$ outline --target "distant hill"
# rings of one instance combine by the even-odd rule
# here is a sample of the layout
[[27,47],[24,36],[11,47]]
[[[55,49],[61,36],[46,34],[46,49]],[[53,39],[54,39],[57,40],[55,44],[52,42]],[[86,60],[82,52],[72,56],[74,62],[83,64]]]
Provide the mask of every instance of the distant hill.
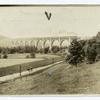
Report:
[[0,36],[0,40],[9,39],[8,37],[1,35]]

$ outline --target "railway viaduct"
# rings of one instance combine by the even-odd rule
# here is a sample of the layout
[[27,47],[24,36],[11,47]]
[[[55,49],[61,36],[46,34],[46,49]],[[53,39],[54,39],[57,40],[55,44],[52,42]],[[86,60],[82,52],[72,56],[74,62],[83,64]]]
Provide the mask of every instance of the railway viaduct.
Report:
[[26,38],[20,39],[19,38],[17,39],[4,40],[0,40],[0,46],[5,47],[9,47],[24,46],[36,46],[38,48],[44,48],[48,46],[51,48],[52,46],[56,45],[60,47],[62,47],[65,42],[67,47],[73,39],[77,37],[78,36],[62,36],[60,37],[44,37],[30,38],[24,39]]
[[42,38],[37,37],[39,38],[35,38],[24,40],[15,40],[11,41],[13,46],[36,46],[38,48],[44,48],[48,46],[51,48],[52,48],[52,46],[56,45],[60,47],[62,47],[64,42],[66,42],[66,46],[68,46],[70,43],[75,37],[76,36],[71,36],[69,37],[42,37],[44,38],[40,37]]

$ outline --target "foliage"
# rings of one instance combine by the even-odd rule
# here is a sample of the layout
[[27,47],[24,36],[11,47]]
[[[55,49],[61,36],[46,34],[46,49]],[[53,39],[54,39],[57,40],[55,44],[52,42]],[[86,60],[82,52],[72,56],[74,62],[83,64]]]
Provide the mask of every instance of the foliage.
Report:
[[77,66],[77,64],[83,61],[84,59],[84,54],[85,56],[83,48],[84,44],[85,46],[85,41],[79,41],[76,39],[74,39],[71,43],[70,47],[69,45],[69,50],[68,50],[70,54],[68,55],[66,59],[69,63],[70,64]]
[[61,49],[57,46],[53,46],[51,49],[53,53],[56,53]]
[[71,43],[69,47],[69,49],[68,49],[70,54],[68,56],[67,54],[66,61],[69,61],[70,64],[76,65],[81,62],[86,61],[83,59],[86,59],[88,63],[92,64],[93,63],[96,61],[100,60],[100,32],[98,32],[96,36],[92,37],[91,39],[85,40],[80,40],[74,39]]
[[8,57],[7,54],[4,54],[3,57],[5,59],[9,58]]
[[26,58],[30,58],[29,54],[28,56],[27,54]]
[[49,53],[49,47],[45,47],[47,48],[44,48],[44,52],[45,54]]
[[31,58],[35,58],[36,56],[34,52],[30,53]]
[[88,63],[94,63],[97,55],[96,48],[96,40],[94,39],[90,39],[88,42],[87,53],[86,54],[88,55],[86,55]]
[[27,58],[35,58],[36,56],[37,55],[33,52],[31,53],[30,54],[25,57]]

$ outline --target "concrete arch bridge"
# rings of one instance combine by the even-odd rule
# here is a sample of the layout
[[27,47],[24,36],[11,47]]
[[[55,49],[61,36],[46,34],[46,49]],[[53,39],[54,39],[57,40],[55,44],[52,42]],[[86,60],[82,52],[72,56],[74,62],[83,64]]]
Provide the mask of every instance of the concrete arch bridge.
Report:
[[55,46],[64,47],[64,46],[68,47],[73,39],[77,37],[75,36],[65,36],[61,37],[42,37],[27,39],[15,39],[11,40],[11,42],[10,46],[14,47],[19,46],[34,46],[38,48],[39,49],[47,47],[53,48],[51,47]]

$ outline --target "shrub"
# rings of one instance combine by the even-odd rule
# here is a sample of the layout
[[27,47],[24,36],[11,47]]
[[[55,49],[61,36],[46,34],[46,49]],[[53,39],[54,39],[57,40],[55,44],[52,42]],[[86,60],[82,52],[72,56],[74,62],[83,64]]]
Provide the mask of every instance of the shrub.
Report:
[[31,58],[35,58],[36,56],[34,52],[30,53]]
[[44,48],[44,52],[45,54],[49,53],[49,47],[45,47],[47,48]]
[[94,63],[96,59],[97,54],[96,47],[96,43],[89,42],[88,44],[87,51],[87,57],[88,63]]
[[59,51],[59,47],[57,46],[53,46],[51,49],[53,53],[57,53]]
[[70,54],[68,56],[66,59],[69,63],[70,64],[77,66],[77,64],[83,61],[84,59],[84,52],[83,48],[84,44],[83,46],[83,41],[79,41],[76,39],[74,39],[71,43],[71,45],[70,45],[68,50]]
[[0,60],[2,57],[0,53],[0,55]]
[[27,54],[26,58],[30,58],[29,54],[28,56]]
[[3,57],[5,59],[9,58],[8,57],[7,54],[4,54]]

